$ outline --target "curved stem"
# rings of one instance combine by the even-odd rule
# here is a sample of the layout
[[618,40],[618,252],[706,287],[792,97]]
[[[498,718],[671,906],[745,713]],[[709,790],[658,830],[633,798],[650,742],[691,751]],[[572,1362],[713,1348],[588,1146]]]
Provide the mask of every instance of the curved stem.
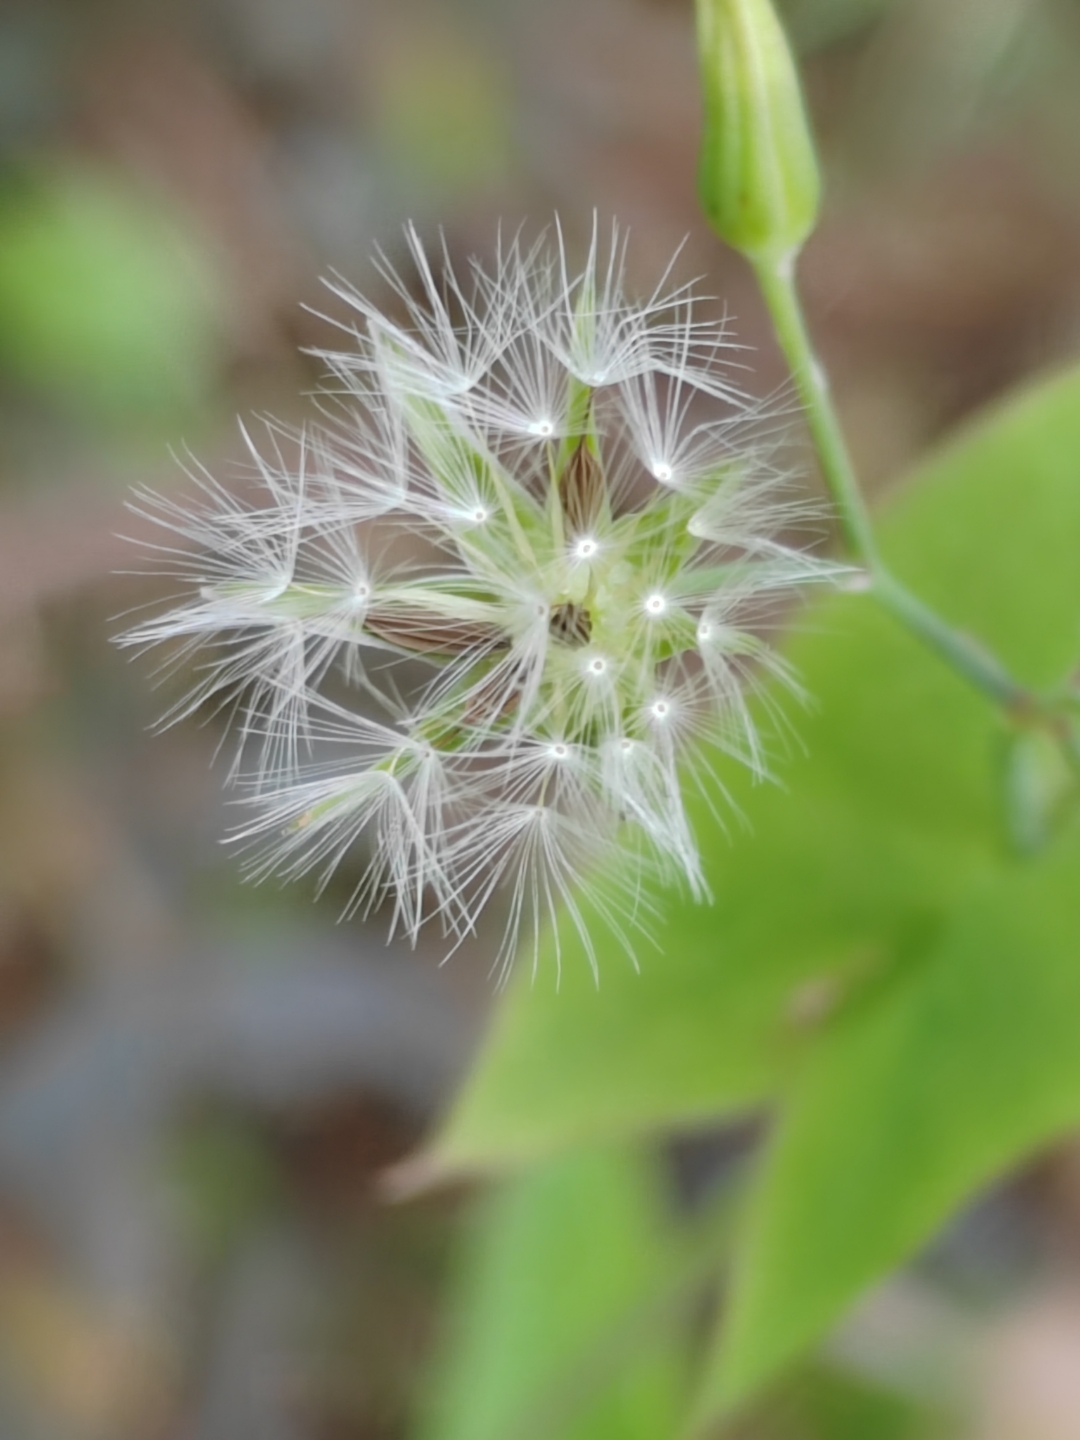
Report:
[[785,257],[779,264],[770,259],[755,264],[756,276],[798,391],[824,479],[836,508],[849,554],[867,568],[872,593],[900,622],[969,682],[1016,717],[1035,715],[1044,709],[1042,699],[1014,677],[996,656],[953,627],[897,579],[882,560],[830,393],[828,379],[814,352],[794,280],[794,256]]
[[813,350],[793,276],[793,257],[785,257],[778,265],[768,261],[755,265],[756,276],[798,391],[824,479],[835,504],[847,547],[853,558],[862,562],[873,575],[881,565],[870,519],[858,485],[845,440],[830,395],[828,379]]

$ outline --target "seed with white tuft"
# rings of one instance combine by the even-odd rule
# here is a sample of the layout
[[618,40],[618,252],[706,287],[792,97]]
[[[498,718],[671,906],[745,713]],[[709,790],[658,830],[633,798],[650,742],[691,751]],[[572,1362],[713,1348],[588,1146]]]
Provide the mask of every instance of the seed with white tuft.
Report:
[[142,495],[135,507],[173,533],[163,554],[190,597],[131,629],[124,644],[173,646],[172,663],[194,674],[192,693],[166,718],[177,719],[208,703],[238,716],[240,778],[253,815],[240,834],[262,845],[252,872],[328,875],[356,849],[363,857],[352,907],[387,906],[392,924],[412,938],[435,915],[454,943],[473,931],[486,904],[502,894],[508,924],[499,964],[559,910],[578,926],[593,958],[577,896],[604,855],[625,852],[628,895],[591,904],[625,942],[618,916],[635,912],[635,864],[682,880],[695,898],[707,893],[679,776],[685,746],[710,737],[763,770],[763,748],[745,704],[751,661],[784,679],[784,669],[746,624],[756,602],[839,572],[775,538],[800,516],[748,428],[761,416],[721,367],[725,329],[698,316],[689,289],[662,283],[642,305],[624,295],[625,239],[614,229],[606,246],[595,229],[583,271],[572,277],[561,238],[503,244],[490,271],[474,263],[468,286],[456,278],[444,252],[434,266],[413,230],[407,233],[417,284],[385,271],[408,318],[400,325],[350,289],[334,288],[358,312],[355,349],[325,354],[341,418],[293,435],[272,424],[261,449],[246,436],[257,479],[235,493],[195,468],[193,502]]

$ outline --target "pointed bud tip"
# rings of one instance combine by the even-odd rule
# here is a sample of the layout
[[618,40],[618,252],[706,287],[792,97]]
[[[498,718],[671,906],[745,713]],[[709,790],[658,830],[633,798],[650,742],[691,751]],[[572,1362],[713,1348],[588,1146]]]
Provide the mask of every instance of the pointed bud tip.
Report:
[[797,252],[816,224],[820,189],[819,172],[796,67],[781,24],[769,0],[696,0],[704,112],[703,138],[699,164],[699,194],[705,215],[723,240],[755,262],[776,264]]

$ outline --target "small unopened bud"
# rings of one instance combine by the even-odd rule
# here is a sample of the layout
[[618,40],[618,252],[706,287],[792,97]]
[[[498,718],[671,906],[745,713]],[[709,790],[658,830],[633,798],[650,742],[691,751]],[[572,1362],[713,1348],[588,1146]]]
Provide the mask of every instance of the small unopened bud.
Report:
[[1009,838],[1015,850],[1024,855],[1035,854],[1047,845],[1077,801],[1076,773],[1064,748],[1071,741],[1068,733],[1059,736],[1041,728],[1020,730],[1010,737],[1004,755],[1003,782],[1006,821]]
[[722,239],[756,263],[777,264],[796,253],[816,224],[821,183],[796,68],[782,27],[770,0],[696,0],[698,36],[704,103],[704,126],[699,168],[699,194],[705,214]]

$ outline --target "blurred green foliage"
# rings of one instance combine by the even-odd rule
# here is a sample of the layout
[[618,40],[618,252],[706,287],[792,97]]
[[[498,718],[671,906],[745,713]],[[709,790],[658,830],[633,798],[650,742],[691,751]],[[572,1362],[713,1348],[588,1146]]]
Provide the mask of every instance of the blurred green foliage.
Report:
[[664,1326],[634,1327],[634,1313],[667,1285],[678,1253],[662,1205],[657,1176],[638,1158],[611,1152],[586,1152],[545,1166],[495,1192],[475,1219],[476,1228],[459,1280],[456,1312],[443,1370],[430,1397],[428,1422],[419,1431],[424,1440],[545,1440],[556,1435],[571,1440],[652,1440],[677,1433],[685,1392],[684,1367]]
[[71,166],[32,173],[0,190],[0,363],[13,378],[53,398],[82,416],[120,424],[175,423],[204,399],[215,373],[220,342],[220,286],[208,254],[176,216],[117,177],[96,169]]

